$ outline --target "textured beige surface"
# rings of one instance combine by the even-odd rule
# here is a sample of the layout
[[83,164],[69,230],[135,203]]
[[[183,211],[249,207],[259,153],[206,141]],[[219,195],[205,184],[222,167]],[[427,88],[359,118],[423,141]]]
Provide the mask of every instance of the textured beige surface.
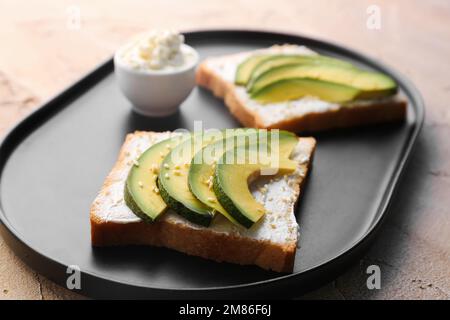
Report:
[[[427,117],[425,126],[392,207],[392,213],[388,218],[375,244],[363,260],[356,264],[337,280],[302,298],[341,299],[367,298],[374,299],[398,298],[403,299],[450,299],[450,221],[449,217],[450,165],[450,65],[447,60],[450,55],[450,4],[447,0],[349,1],[303,1],[299,0],[211,1],[162,1],[56,1],[44,0],[37,2],[10,0],[2,0],[0,13],[0,129],[2,133],[31,109],[72,82],[97,64],[111,55],[115,48],[132,34],[151,27],[187,29],[208,28],[259,28],[300,33],[341,43],[360,50],[393,66],[409,77],[420,89],[427,103]],[[55,299],[80,297],[37,275],[16,258],[0,238],[0,298],[14,299]],[[382,275],[382,289],[371,291],[366,288],[366,267],[372,264],[380,265]],[[367,7],[375,1],[381,8],[381,30],[370,30],[366,27]],[[81,13],[81,28],[70,28],[69,12],[74,12],[72,5],[78,6]]]

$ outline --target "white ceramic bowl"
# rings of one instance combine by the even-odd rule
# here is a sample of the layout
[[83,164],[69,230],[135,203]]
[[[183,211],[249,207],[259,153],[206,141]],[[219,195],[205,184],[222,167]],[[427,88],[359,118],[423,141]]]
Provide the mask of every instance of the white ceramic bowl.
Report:
[[120,50],[119,48],[114,57],[115,74],[120,89],[132,104],[135,111],[146,116],[163,117],[175,113],[178,109],[180,105],[189,95],[192,90],[195,86],[195,71],[199,58],[197,52],[193,49],[194,58],[188,64],[172,70],[137,70],[124,63],[119,57]]

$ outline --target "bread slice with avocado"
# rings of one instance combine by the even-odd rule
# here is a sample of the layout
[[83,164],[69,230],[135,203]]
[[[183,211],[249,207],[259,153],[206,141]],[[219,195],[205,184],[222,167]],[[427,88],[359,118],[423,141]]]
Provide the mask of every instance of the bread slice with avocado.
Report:
[[269,48],[223,56],[208,58],[199,65],[196,77],[198,85],[212,91],[217,97],[222,98],[232,114],[245,126],[260,128],[275,128],[298,132],[308,132],[389,122],[403,120],[406,116],[407,102],[397,91],[397,85],[393,79],[381,73],[362,70],[346,61],[317,54],[306,47],[286,44],[273,46]]
[[[159,143],[178,134],[169,132],[144,132],[140,131],[128,135],[120,151],[118,159],[103,185],[91,208],[90,214],[92,246],[148,245],[165,247],[192,255],[213,260],[248,265],[256,265],[262,268],[282,272],[292,272],[298,239],[298,228],[294,209],[311,163],[316,143],[313,138],[298,138],[289,157],[295,164],[289,174],[256,180],[250,187],[251,194],[264,208],[266,214],[248,228],[232,222],[221,214],[217,214],[208,227],[197,224],[176,213],[170,208],[163,208],[161,203],[158,207],[163,213],[158,211],[150,218],[142,218],[131,210],[124,197],[127,180],[133,168],[143,168],[143,163],[136,164],[136,159],[150,150]],[[290,148],[288,143],[280,149],[281,154]],[[149,178],[153,173],[152,168],[149,168]],[[151,153],[145,157],[151,157]],[[225,168],[225,171],[233,168]],[[221,186],[226,187],[225,183]]]

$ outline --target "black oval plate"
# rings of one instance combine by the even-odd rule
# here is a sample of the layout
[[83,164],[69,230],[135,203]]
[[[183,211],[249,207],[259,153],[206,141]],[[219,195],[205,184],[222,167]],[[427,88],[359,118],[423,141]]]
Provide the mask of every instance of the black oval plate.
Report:
[[108,61],[39,109],[15,127],[0,145],[0,189],[2,234],[7,242],[26,263],[50,279],[65,287],[68,275],[67,266],[76,264],[81,271],[81,293],[94,297],[149,298],[213,298],[222,297],[291,296],[298,295],[336,276],[368,246],[386,213],[395,188],[423,122],[424,108],[420,95],[410,82],[393,70],[360,54],[333,44],[295,35],[250,31],[201,31],[186,33],[186,41],[198,50],[202,58],[286,43],[302,44],[320,52],[346,59],[370,69],[382,70],[395,78],[409,101],[408,118],[404,123],[332,132],[318,135],[318,147],[312,172],[301,196],[298,217],[301,228],[301,247],[297,252],[293,275],[279,274],[264,271],[256,267],[213,262],[162,248],[134,247],[94,249],[90,244],[89,207],[116,158],[126,133],[136,130],[171,130],[181,127],[192,129],[194,120],[202,120],[205,128],[215,127],[222,128],[239,126],[219,99],[214,98],[210,92],[196,88],[177,115],[163,119],[148,119],[132,113],[129,104],[120,93],[114,80],[112,60]]

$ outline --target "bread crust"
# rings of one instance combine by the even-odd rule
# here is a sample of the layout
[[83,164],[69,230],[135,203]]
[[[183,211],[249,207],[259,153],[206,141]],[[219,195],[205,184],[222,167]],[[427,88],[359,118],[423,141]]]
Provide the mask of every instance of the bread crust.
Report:
[[[165,219],[161,219],[151,223],[142,222],[122,223],[107,221],[100,217],[98,199],[91,206],[90,214],[91,234],[91,242],[93,246],[101,247],[106,246],[147,245],[171,248],[184,253],[220,262],[229,262],[244,265],[256,265],[264,269],[280,272],[292,272],[294,264],[297,243],[295,241],[284,244],[274,243],[270,241],[259,240],[232,234],[219,233],[203,227],[193,228],[186,224],[178,223]],[[135,134],[155,134],[157,133],[138,132],[128,135],[120,151],[118,159],[112,170],[106,179],[99,194],[104,194],[110,185],[115,182],[116,173],[125,169],[127,145]],[[310,153],[311,161],[315,146],[315,140],[311,138],[299,138],[307,140],[310,147]],[[298,200],[301,187],[306,178],[302,178],[294,188]]]
[[170,248],[191,255],[220,262],[229,262],[244,265],[256,265],[262,268],[279,272],[292,272],[296,249],[296,245],[292,243],[283,246],[266,241],[257,241],[247,238],[211,232],[206,229],[194,229],[181,224],[175,224],[164,220],[155,222],[151,224],[143,222],[121,224],[108,222],[100,222],[95,219],[91,219],[91,225],[92,245],[97,247],[104,246],[147,245]]
[[235,85],[225,80],[208,67],[207,63],[204,62],[197,68],[196,79],[197,84],[213,92],[214,95],[223,99],[225,104],[233,115],[241,123],[245,126],[259,128],[276,129],[274,128],[298,132],[311,132],[322,131],[332,129],[352,127],[399,121],[406,119],[407,105],[406,101],[399,99],[367,105],[355,105],[352,107],[342,107],[335,110],[331,110],[324,112],[316,112],[294,117],[275,123],[266,126],[258,114],[246,107],[244,102],[236,95]]

